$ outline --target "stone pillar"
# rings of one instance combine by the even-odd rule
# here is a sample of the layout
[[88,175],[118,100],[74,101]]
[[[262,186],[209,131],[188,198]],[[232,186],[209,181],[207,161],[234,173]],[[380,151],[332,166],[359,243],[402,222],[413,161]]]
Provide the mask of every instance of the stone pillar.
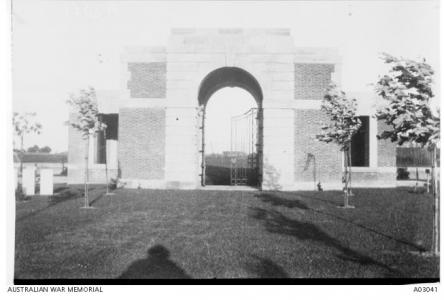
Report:
[[42,169],[40,172],[40,195],[52,195],[53,193],[53,170],[51,169]]
[[35,167],[33,166],[28,166],[23,169],[22,180],[22,185],[24,194],[29,196],[31,195],[35,195]]
[[167,187],[174,188],[195,188],[199,183],[199,161],[198,128],[197,109],[194,107],[168,107],[166,113],[166,130],[165,161],[165,175],[167,182]]
[[107,140],[106,143],[106,157],[107,161],[108,169],[117,169],[118,167],[118,161],[117,152],[118,150],[117,145],[117,141],[115,140]]
[[291,189],[294,185],[294,113],[292,109],[264,108],[263,149],[263,177],[262,188],[265,190],[272,190]]

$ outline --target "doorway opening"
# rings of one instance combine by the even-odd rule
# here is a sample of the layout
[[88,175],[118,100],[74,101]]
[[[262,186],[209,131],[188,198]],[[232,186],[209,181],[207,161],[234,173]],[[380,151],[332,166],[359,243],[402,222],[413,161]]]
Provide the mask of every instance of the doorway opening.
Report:
[[202,186],[211,185],[238,186],[245,186],[260,187],[261,183],[262,147],[262,92],[256,79],[250,74],[242,69],[231,67],[225,67],[212,72],[203,80],[199,92],[199,103],[202,109],[202,123],[201,128],[202,132],[201,165]]
[[246,91],[240,88],[223,88],[216,92],[209,100],[206,106],[205,111],[204,137],[205,143],[205,185],[246,185],[257,186],[256,154],[257,132],[257,104],[253,97]]

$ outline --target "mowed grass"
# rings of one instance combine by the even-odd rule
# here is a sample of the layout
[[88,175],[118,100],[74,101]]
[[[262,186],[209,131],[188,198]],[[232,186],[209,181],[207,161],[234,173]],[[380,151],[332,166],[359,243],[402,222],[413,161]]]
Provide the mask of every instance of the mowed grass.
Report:
[[104,188],[94,187],[90,196],[94,209],[79,209],[83,204],[81,194],[73,192],[73,187],[51,201],[45,197],[37,197],[30,201],[17,203],[15,263],[15,275],[16,279],[77,278],[309,278],[439,277],[439,259],[417,254],[431,248],[432,228],[432,197],[427,194],[415,194],[406,189],[355,189],[352,199],[355,209],[341,209],[342,193],[334,191],[320,192],[274,192],[139,190],[117,190],[114,196],[104,196]]

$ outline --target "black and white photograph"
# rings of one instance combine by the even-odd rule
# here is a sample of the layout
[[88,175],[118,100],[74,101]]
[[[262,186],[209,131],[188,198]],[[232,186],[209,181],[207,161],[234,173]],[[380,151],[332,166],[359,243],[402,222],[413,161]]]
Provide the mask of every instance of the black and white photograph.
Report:
[[94,293],[113,285],[178,285],[368,285],[408,286],[409,296],[438,296],[440,285],[440,109],[441,95],[440,0],[336,1],[239,1],[7,0],[6,31],[9,36],[6,75],[10,77],[10,96],[2,100],[5,137],[1,141],[6,163],[3,169],[6,240],[6,288],[7,293],[45,292],[44,287],[57,286],[65,292]]

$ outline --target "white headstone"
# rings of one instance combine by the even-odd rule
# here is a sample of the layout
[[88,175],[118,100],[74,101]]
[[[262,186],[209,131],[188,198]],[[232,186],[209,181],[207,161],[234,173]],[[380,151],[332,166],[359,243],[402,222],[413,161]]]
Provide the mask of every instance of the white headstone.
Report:
[[35,193],[35,167],[33,166],[28,166],[23,169],[22,179],[22,183],[23,191],[25,195],[34,195]]
[[52,195],[53,193],[53,170],[51,169],[41,169],[40,172],[40,194],[43,195]]

